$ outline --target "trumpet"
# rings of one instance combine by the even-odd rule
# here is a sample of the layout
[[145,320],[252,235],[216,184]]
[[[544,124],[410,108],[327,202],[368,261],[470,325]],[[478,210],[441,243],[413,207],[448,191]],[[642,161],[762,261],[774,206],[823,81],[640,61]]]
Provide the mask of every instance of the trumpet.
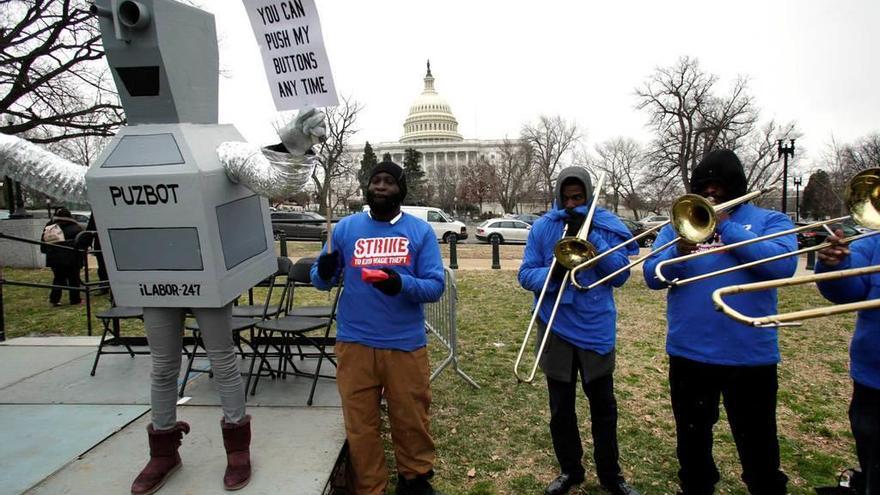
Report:
[[[621,273],[643,262],[648,258],[673,246],[683,239],[693,243],[703,242],[713,235],[717,226],[717,213],[744,203],[769,191],[769,188],[749,193],[729,201],[716,205],[701,196],[694,194],[686,194],[681,196],[674,201],[671,209],[670,220],[647,230],[639,235],[627,240],[580,264],[571,269],[571,277],[573,285],[580,290],[590,290],[612,279]],[[580,271],[593,267],[604,257],[622,248],[626,245],[658,231],[671,223],[678,236],[672,240],[658,247],[649,253],[635,259],[625,266],[588,285],[584,286],[577,281],[576,276]]]
[[[827,242],[814,246],[793,251],[715,271],[683,279],[667,280],[662,273],[663,268],[671,264],[679,263],[699,257],[732,250],[742,246],[800,232],[818,227],[824,227],[850,219],[867,228],[880,229],[880,167],[865,170],[855,175],[850,181],[845,192],[845,202],[850,215],[844,216],[758,237],[748,240],[674,258],[658,263],[655,268],[655,277],[670,286],[679,286],[739,270],[746,269],[762,264],[823,249],[831,245]],[[850,242],[877,234],[876,231],[845,238],[844,242]]]
[[[758,317],[746,316],[730,307],[723,299],[726,295],[772,289],[859,276],[869,275],[880,272],[880,266],[870,266],[805,276],[736,285],[719,288],[713,292],[712,298],[716,308],[737,321],[755,327],[772,327],[800,325],[802,320],[864,310],[880,308],[880,300],[864,301]],[[880,167],[862,171],[852,178],[845,193],[847,207],[851,214],[851,218],[862,226],[873,229],[880,229]],[[828,241],[813,247],[786,254],[792,255],[810,251],[816,251],[832,245]],[[846,243],[880,233],[875,231],[842,239]],[[778,258],[778,256],[758,261],[765,262]]]
[[[531,383],[534,379],[543,352],[550,334],[554,319],[564,292],[572,273],[571,268],[596,256],[596,249],[587,239],[592,221],[605,178],[604,171],[598,178],[588,215],[575,237],[566,237],[568,226],[563,227],[562,237],[554,247],[554,256],[547,275],[537,301],[514,365],[514,374],[519,382]],[[521,377],[519,368],[551,279],[553,271],[558,263],[567,269],[562,281],[539,347],[534,365],[527,377]]]

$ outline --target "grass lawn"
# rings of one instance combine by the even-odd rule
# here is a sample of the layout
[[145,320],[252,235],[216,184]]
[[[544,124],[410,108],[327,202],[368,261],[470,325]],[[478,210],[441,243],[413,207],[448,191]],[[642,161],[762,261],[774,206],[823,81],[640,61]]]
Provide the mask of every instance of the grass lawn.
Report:
[[[515,271],[464,271],[459,273],[458,329],[462,368],[483,387],[475,391],[448,369],[434,382],[433,427],[438,450],[436,487],[449,494],[538,494],[557,473],[548,427],[547,390],[540,375],[534,384],[517,384],[512,373],[513,362],[530,315],[531,295],[517,286]],[[812,493],[812,486],[831,483],[842,468],[855,465],[854,448],[846,413],[852,385],[848,377],[848,344],[854,325],[853,314],[811,321],[800,327],[781,329],[781,353],[778,419],[783,468],[790,478],[790,493]],[[619,435],[622,467],[626,478],[645,494],[673,494],[677,490],[674,427],[669,400],[665,346],[665,292],[648,290],[639,276],[634,276],[616,296],[618,307],[618,354],[615,378],[619,412]],[[25,335],[85,335],[84,308],[49,307],[45,290],[6,286],[4,290],[7,338]],[[718,493],[746,493],[730,431],[723,416],[716,430],[715,454],[722,476]],[[582,392],[578,392],[578,408],[588,476],[579,493],[602,493],[593,474],[587,405]],[[781,293],[782,311],[827,304],[813,287],[798,287]],[[4,275],[7,280],[52,281],[50,271],[6,269]],[[293,247],[291,256],[306,255],[305,248]],[[326,302],[326,296],[311,294],[306,298]],[[107,305],[106,297],[97,298],[99,307]],[[127,334],[141,332],[136,323]],[[439,360],[439,349],[432,354]]]

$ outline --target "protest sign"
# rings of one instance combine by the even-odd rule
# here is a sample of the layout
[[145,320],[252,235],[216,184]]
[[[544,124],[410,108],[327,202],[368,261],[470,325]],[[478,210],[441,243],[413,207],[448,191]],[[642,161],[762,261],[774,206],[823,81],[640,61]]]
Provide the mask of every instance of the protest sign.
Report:
[[314,0],[243,0],[258,44],[260,48],[270,88],[276,107],[280,111],[312,107],[334,106],[339,103],[323,40],[320,23]]

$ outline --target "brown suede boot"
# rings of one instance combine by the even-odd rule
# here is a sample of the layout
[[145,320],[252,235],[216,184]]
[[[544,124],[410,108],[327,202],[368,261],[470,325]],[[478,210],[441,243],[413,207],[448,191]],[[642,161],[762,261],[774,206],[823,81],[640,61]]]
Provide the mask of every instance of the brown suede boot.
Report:
[[131,489],[132,495],[149,495],[159,490],[166,481],[181,465],[181,461],[178,451],[183,434],[189,434],[190,426],[185,422],[179,421],[170,430],[155,430],[151,424],[147,428],[150,450],[150,460],[133,482]]
[[221,425],[224,444],[227,455],[227,465],[224,477],[224,488],[231,491],[240,489],[249,483],[251,475],[251,468],[249,447],[251,438],[251,415],[246,415],[242,421],[236,424],[227,423],[221,418]]

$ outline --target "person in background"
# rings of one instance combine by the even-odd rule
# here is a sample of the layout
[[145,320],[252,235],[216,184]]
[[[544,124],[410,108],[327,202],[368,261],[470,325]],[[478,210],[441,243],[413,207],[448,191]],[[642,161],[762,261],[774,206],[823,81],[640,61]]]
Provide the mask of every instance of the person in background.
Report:
[[[426,222],[401,211],[400,207],[408,190],[402,167],[390,161],[382,161],[372,171],[366,194],[370,210],[343,218],[333,230],[330,254],[326,246],[311,270],[311,280],[315,287],[327,291],[343,277],[345,285],[339,303],[335,352],[337,356],[337,385],[340,393],[355,485],[353,491],[358,495],[380,495],[385,493],[388,477],[380,428],[380,404],[383,393],[387,402],[397,471],[397,495],[438,495],[429,481],[434,474],[435,448],[431,434],[429,412],[431,396],[423,304],[439,300],[444,290],[444,270],[438,244],[432,229]],[[375,279],[361,269],[380,270],[382,275]]]
[[[616,310],[613,297],[613,288],[622,286],[629,276],[629,271],[625,271],[603,284],[584,293],[570,288],[563,295],[543,355],[538,359],[546,376],[549,396],[551,438],[561,472],[545,489],[545,495],[562,495],[585,480],[585,470],[582,463],[583,451],[575,405],[578,378],[589,402],[596,471],[600,483],[604,489],[613,495],[638,495],[637,491],[627,483],[621,473],[617,434],[617,404],[614,392],[613,372],[615,365],[616,341]],[[535,293],[537,298],[549,274],[551,282],[538,314],[539,340],[546,329],[546,325],[567,271],[559,263],[550,274],[555,245],[567,225],[566,236],[575,236],[584,223],[593,193],[588,171],[581,167],[569,167],[559,172],[556,190],[556,208],[536,221],[529,234],[519,274],[519,281],[522,287]],[[630,230],[613,214],[597,206],[590,228],[588,239],[600,253],[631,238]],[[588,285],[628,264],[628,255],[638,254],[638,245],[631,244],[605,257],[593,268],[581,271],[577,276],[581,285]]]
[[[63,232],[63,241],[56,241],[52,243],[62,247],[58,247],[42,245],[40,249],[46,256],[46,266],[52,269],[53,275],[52,285],[70,287],[69,294],[69,301],[71,305],[78,305],[82,301],[80,292],[78,288],[82,286],[80,271],[83,265],[81,253],[73,249],[66,249],[74,247],[74,241],[78,233],[83,230],[79,223],[73,218],[70,211],[66,208],[61,207],[56,210],[53,216],[46,226],[55,225]],[[60,306],[62,294],[62,289],[54,288],[50,290],[49,301],[53,306]],[[47,229],[44,228],[42,242],[49,242],[55,239],[47,239]]]
[[[832,493],[851,493],[859,495],[880,495],[880,309],[859,311],[850,348],[851,365],[850,372],[853,382],[853,391],[849,411],[849,417],[861,471],[852,473],[849,490]],[[855,241],[850,245],[841,241],[844,237],[842,230],[838,230],[826,239],[833,245],[818,251],[816,273],[880,265],[880,237],[876,236]],[[838,304],[880,299],[880,273],[817,283],[819,290],[828,300]]]

